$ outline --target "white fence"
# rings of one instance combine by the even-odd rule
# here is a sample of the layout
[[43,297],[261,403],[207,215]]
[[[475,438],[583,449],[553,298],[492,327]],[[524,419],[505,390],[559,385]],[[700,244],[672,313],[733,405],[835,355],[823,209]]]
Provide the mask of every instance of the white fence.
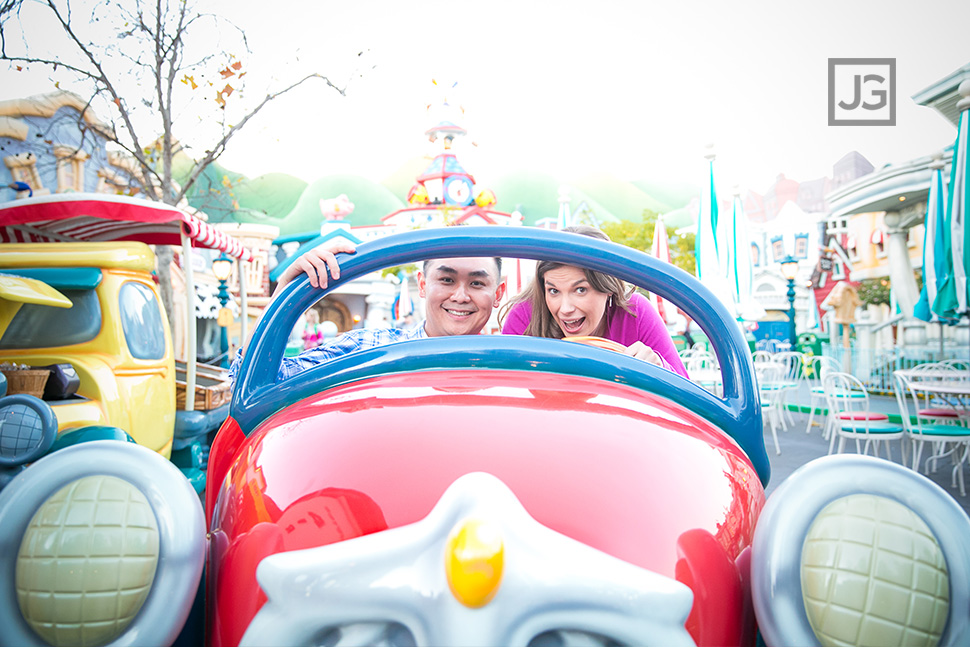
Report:
[[821,345],[823,355],[833,357],[839,361],[845,371],[857,376],[871,393],[880,394],[891,394],[893,390],[893,371],[912,367],[922,363],[952,359],[970,359],[970,346],[952,345],[943,349],[926,347],[895,347],[891,349],[858,349],[854,345],[847,349],[840,345],[833,346],[823,341]]

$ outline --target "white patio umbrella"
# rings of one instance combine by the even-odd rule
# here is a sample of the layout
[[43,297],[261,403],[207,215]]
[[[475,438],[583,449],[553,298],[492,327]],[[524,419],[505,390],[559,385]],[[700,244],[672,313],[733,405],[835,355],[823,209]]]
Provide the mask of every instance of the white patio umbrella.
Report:
[[[658,216],[654,231],[652,245],[652,255],[662,261],[670,264],[670,256],[668,235],[663,220],[663,216]],[[662,297],[658,297],[655,293],[651,293],[649,298],[666,324],[670,324],[676,312],[675,306]]]
[[753,321],[761,319],[766,313],[763,307],[754,300],[753,293],[753,270],[750,239],[748,229],[749,223],[744,211],[739,189],[735,188],[731,217],[725,224],[723,231],[726,236],[718,246],[720,256],[726,260],[727,277],[733,299],[734,312],[738,320]]
[[963,316],[970,316],[967,275],[970,271],[970,257],[968,253],[970,230],[966,226],[967,211],[970,206],[970,167],[967,162],[969,152],[970,125],[970,79],[963,81],[958,88],[962,98],[957,105],[960,112],[959,126],[951,164],[951,174],[947,207],[945,218],[943,251],[945,264],[945,274],[937,296],[932,305],[932,311],[942,319],[957,319]]

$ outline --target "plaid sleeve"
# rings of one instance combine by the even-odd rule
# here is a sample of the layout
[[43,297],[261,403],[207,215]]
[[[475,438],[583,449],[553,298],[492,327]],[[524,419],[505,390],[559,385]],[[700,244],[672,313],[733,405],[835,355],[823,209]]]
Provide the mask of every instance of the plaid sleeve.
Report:
[[236,352],[235,356],[229,367],[228,377],[230,382],[230,388],[234,386],[235,384],[238,372],[242,359],[242,350],[240,347]]
[[399,329],[391,329],[381,328],[353,330],[341,335],[315,348],[303,352],[295,357],[284,358],[278,374],[278,380],[286,379],[324,362],[358,351],[406,340],[425,336],[423,327],[414,331],[406,331]]
[[[277,381],[284,380],[325,362],[358,351],[406,340],[426,337],[423,325],[411,330],[389,329],[383,328],[352,330],[324,343],[320,346],[305,351],[294,357],[284,357],[277,375]],[[238,350],[229,370],[229,376],[232,384],[235,384],[242,358],[241,350]]]

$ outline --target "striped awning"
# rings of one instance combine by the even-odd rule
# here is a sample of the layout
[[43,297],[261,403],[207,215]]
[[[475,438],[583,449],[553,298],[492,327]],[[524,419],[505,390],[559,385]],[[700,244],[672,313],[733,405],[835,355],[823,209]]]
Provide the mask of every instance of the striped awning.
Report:
[[83,193],[70,193],[35,197],[0,204],[0,242],[89,242],[136,241],[154,245],[181,245],[182,232],[198,246],[218,250],[240,260],[249,261],[254,260],[251,251],[234,238],[203,221],[170,205],[123,196]]
[[253,256],[250,250],[242,245],[238,240],[195,217],[187,214],[183,214],[182,228],[188,237],[195,241],[201,246],[219,250],[235,258],[246,261],[253,261]]

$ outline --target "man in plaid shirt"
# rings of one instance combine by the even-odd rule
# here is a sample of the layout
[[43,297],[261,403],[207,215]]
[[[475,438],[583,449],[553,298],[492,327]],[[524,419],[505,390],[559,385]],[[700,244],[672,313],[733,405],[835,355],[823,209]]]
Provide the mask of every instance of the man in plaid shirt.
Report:
[[[489,257],[437,259],[425,261],[417,276],[419,294],[426,302],[426,321],[409,330],[386,328],[352,330],[294,357],[284,358],[276,380],[285,379],[316,365],[353,352],[396,342],[435,336],[480,334],[488,321],[492,310],[498,307],[506,288],[501,278],[501,259]],[[302,273],[307,273],[312,287],[326,287],[328,270],[333,279],[339,278],[339,266],[334,253],[355,253],[355,247],[347,240],[335,239],[329,248],[315,248],[305,253],[292,263],[280,277],[274,296],[288,283]],[[233,385],[243,356],[240,348],[230,368],[229,376]]]

